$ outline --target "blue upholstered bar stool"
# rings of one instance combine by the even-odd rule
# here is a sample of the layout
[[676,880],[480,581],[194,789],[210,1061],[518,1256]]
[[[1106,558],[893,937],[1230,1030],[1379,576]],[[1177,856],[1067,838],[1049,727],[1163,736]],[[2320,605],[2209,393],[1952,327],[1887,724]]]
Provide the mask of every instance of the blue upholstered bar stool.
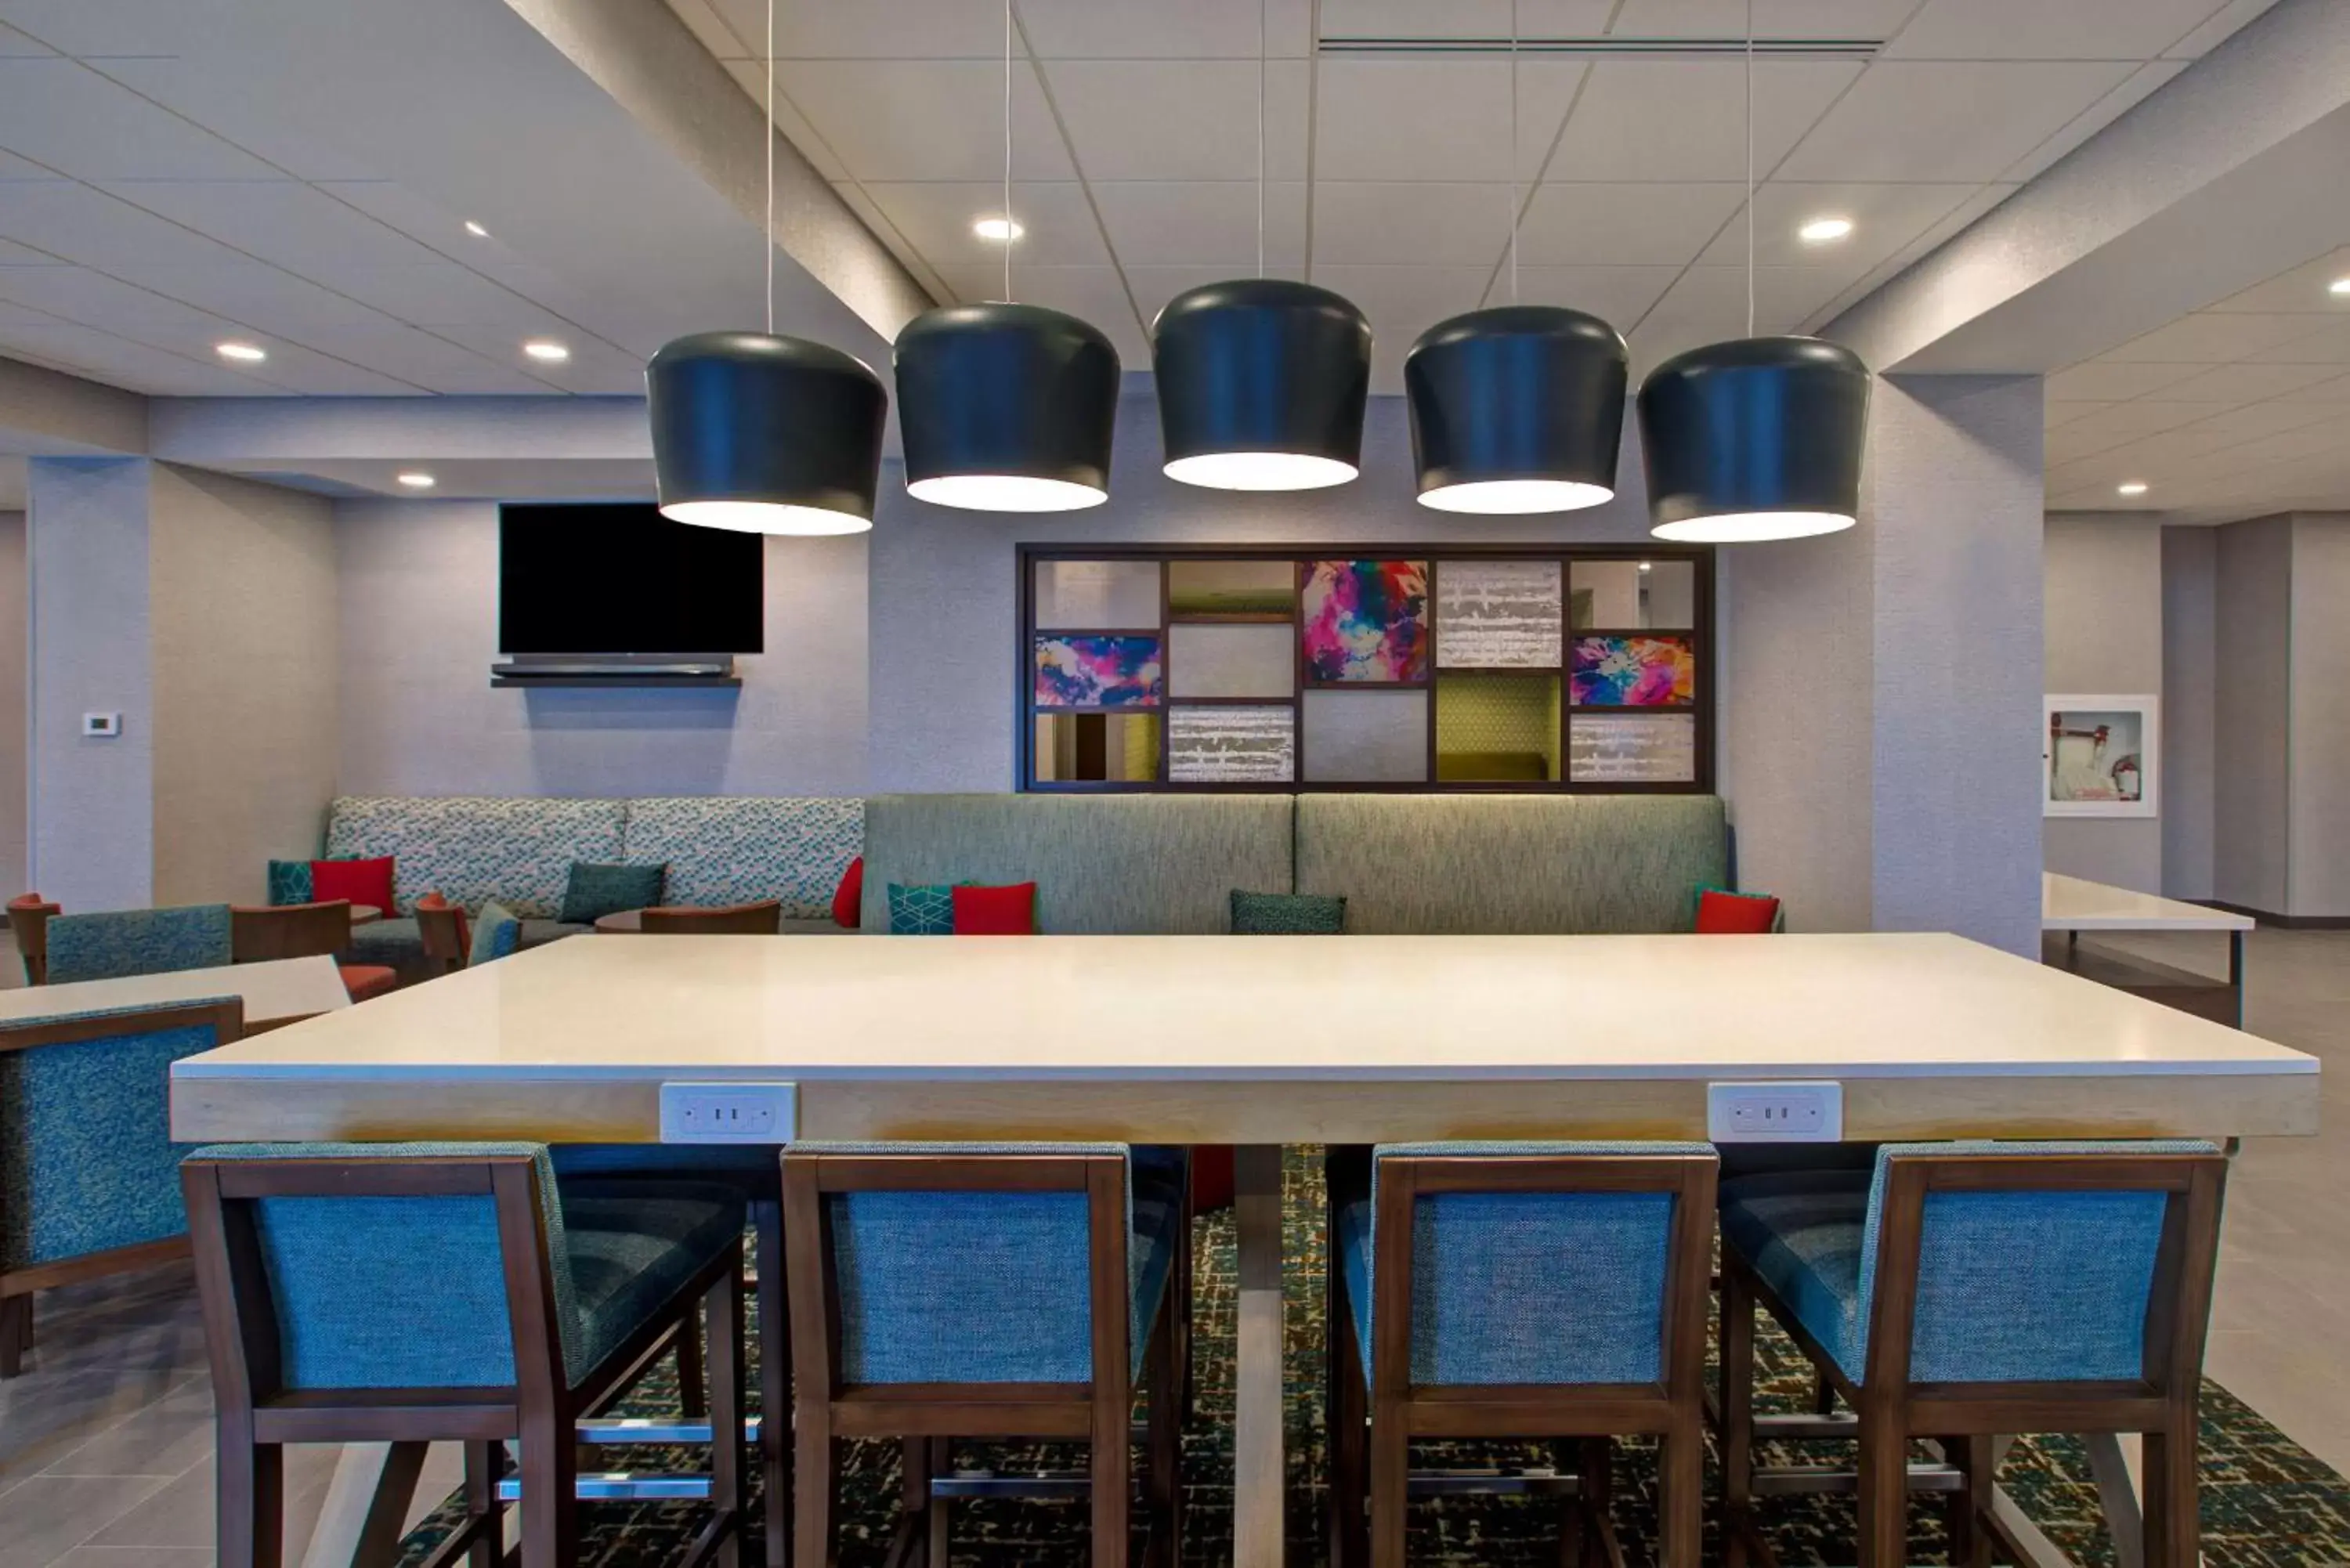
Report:
[[800,1144],[783,1155],[784,1211],[794,1337],[797,1449],[795,1568],[831,1568],[837,1557],[837,1486],[844,1439],[885,1437],[907,1438],[909,1469],[901,1536],[920,1541],[933,1503],[925,1449],[951,1438],[1029,1438],[1084,1442],[1088,1448],[1092,1563],[1123,1568],[1128,1556],[1131,1414],[1138,1379],[1147,1379],[1149,1428],[1145,1491],[1152,1508],[1152,1561],[1180,1562],[1180,1371],[1173,1312],[1165,1309],[1182,1216],[1180,1195],[1141,1176],[1124,1144]]
[[231,909],[224,904],[56,916],[47,924],[47,982],[56,984],[230,965],[234,958]]
[[1420,1143],[1332,1153],[1328,1330],[1333,1568],[1402,1568],[1413,1438],[1580,1438],[1581,1552],[1618,1561],[1607,1515],[1612,1437],[1650,1434],[1660,1439],[1659,1563],[1665,1568],[1696,1568],[1702,1516],[1703,1370],[1718,1159],[1706,1143]]
[[500,1443],[518,1438],[523,1568],[571,1568],[577,1553],[576,1422],[616,1400],[707,1320],[712,1516],[694,1542],[690,1563],[737,1563],[743,1511],[742,1197],[723,1184],[558,1182],[544,1146],[509,1143],[226,1145],[197,1151],[182,1168],[213,1371],[218,1438],[218,1560],[222,1568],[279,1568],[285,1443],[390,1441],[413,1463],[430,1440],[463,1442],[470,1517],[431,1558],[431,1568],[501,1563]]
[[[1861,1568],[1890,1568],[1907,1561],[1907,1500],[1914,1480],[1954,1480],[1951,1563],[1982,1568],[1992,1561],[1994,1438],[2017,1432],[2145,1433],[2143,1540],[2146,1568],[2189,1568],[2199,1561],[2196,1422],[2227,1162],[2208,1142],[1894,1143],[1879,1149],[1874,1171],[1762,1174],[1722,1184],[1724,1454],[1731,1561],[1743,1562],[1754,1496],[1842,1481],[1858,1491],[1858,1552]],[[1856,1414],[1845,1417],[1756,1417],[1753,1407],[1753,1310],[1758,1302],[1771,1312]],[[1752,1461],[1756,1437],[1856,1437],[1857,1473],[1757,1471]],[[1938,1440],[1956,1477],[1912,1476],[1908,1445],[1915,1438]]]

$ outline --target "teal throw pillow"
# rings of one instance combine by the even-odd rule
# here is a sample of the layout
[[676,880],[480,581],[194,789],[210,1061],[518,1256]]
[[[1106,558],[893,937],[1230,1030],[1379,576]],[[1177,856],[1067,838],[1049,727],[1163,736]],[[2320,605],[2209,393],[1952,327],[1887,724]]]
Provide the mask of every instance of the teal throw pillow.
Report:
[[1259,893],[1235,889],[1231,892],[1231,933],[1237,935],[1334,935],[1344,934],[1347,899],[1342,896]]
[[484,905],[473,923],[472,944],[468,961],[469,968],[512,955],[518,950],[521,934],[521,920],[500,904],[494,901]]
[[614,865],[575,862],[570,866],[566,892],[558,918],[565,923],[590,924],[607,915],[660,906],[662,901],[668,863],[650,865]]
[[954,930],[952,886],[948,884],[910,886],[892,883],[888,886],[889,929],[891,935],[952,935]]
[[311,864],[308,860],[282,860],[272,858],[267,863],[266,888],[268,903],[275,908],[310,903],[313,888]]

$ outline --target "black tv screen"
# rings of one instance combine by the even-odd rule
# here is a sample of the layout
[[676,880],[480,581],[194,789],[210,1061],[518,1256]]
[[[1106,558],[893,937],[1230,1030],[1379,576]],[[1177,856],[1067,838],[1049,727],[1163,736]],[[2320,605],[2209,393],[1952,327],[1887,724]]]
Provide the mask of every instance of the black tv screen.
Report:
[[531,504],[501,506],[500,649],[508,654],[730,654],[763,651],[764,536],[678,524],[662,517],[652,504]]

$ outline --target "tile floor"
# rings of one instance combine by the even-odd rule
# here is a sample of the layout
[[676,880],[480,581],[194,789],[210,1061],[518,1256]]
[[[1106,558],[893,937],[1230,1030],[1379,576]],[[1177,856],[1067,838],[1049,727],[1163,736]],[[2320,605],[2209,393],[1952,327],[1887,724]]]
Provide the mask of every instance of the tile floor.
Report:
[[[0,1568],[210,1568],[213,1511],[210,1401],[191,1276],[178,1270],[62,1291],[43,1300],[38,1345],[27,1374],[0,1386]],[[2350,932],[2261,931],[2251,941],[2248,1027],[2326,1060],[2325,1131],[2316,1138],[2255,1140],[2246,1146],[2232,1180],[2210,1359],[2210,1375],[2335,1469],[2350,1474],[2350,1206],[2343,1178],[2350,1169]],[[287,1563],[301,1563],[331,1475],[336,1450],[317,1448],[289,1454]],[[2218,938],[2104,939],[2176,966],[2224,973],[2226,953]],[[416,1506],[419,1516],[455,1482],[454,1468],[437,1452]]]

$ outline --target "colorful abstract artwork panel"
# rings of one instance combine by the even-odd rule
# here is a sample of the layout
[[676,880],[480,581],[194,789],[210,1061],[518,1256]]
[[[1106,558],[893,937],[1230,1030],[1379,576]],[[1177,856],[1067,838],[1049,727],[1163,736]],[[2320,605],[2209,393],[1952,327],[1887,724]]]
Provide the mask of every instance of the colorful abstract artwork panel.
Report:
[[1303,589],[1301,639],[1310,679],[1321,682],[1417,682],[1427,679],[1429,659],[1428,568],[1424,561],[1347,560],[1310,562]]
[[1038,636],[1035,641],[1035,700],[1037,706],[1058,708],[1154,708],[1162,702],[1164,661],[1161,639],[1156,636]]
[[1618,637],[1582,637],[1573,639],[1570,651],[1571,701],[1576,706],[1669,706],[1694,701],[1695,658],[1690,642],[1680,638]]

